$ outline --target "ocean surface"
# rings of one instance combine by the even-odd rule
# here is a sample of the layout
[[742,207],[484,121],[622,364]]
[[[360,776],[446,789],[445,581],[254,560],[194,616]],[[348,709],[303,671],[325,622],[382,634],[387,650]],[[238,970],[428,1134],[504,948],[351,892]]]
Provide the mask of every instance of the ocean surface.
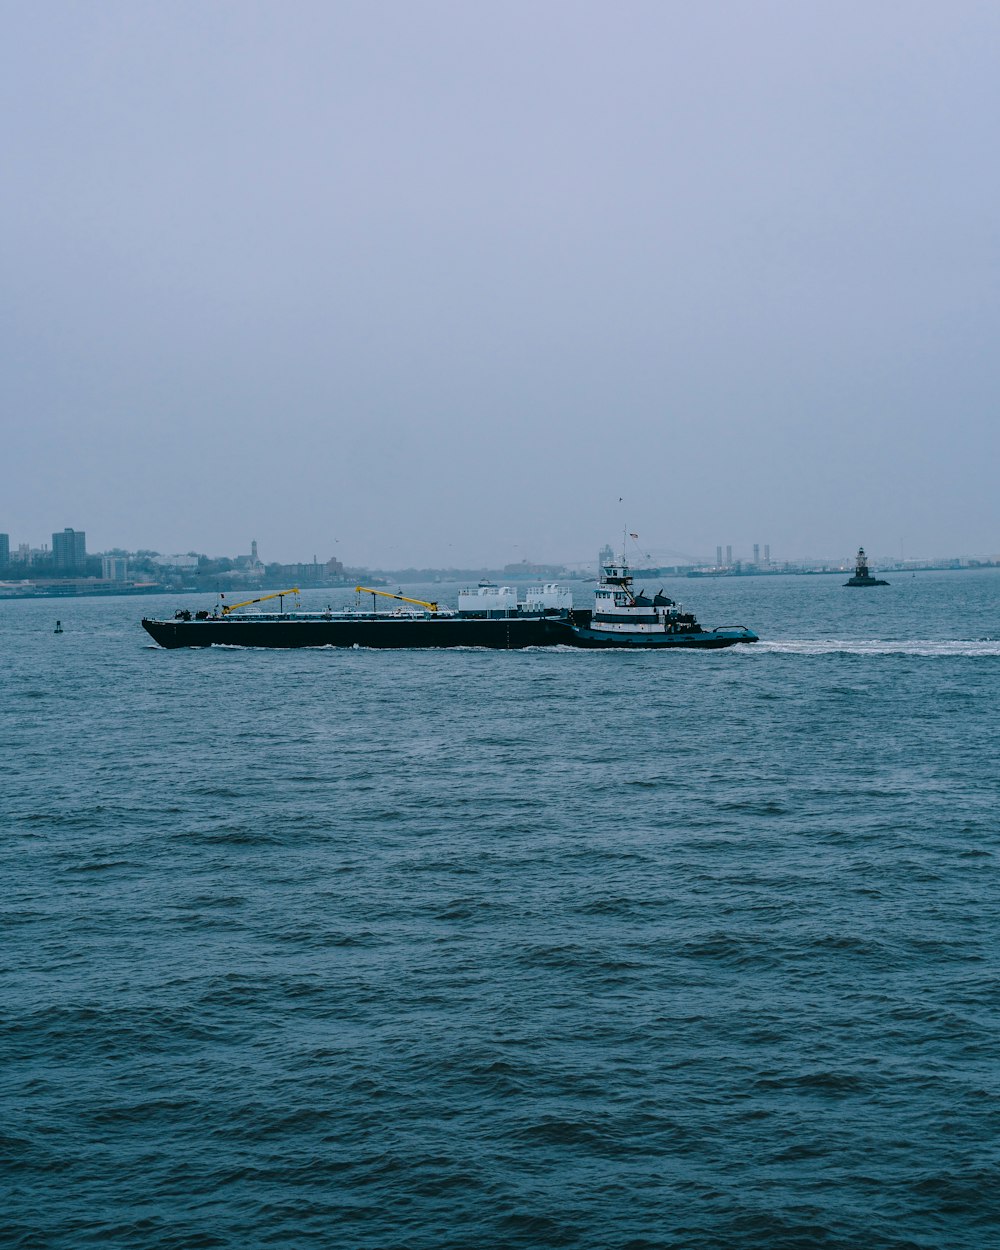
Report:
[[[888,589],[846,590],[837,576],[665,581],[705,624],[750,624],[765,641],[717,653],[157,650],[138,618],[212,603],[192,597],[0,602],[0,1246],[14,1248],[317,1248],[378,1250],[501,1247],[977,1250],[1000,1244],[1000,571],[895,575]],[[351,597],[313,592],[307,606]]]

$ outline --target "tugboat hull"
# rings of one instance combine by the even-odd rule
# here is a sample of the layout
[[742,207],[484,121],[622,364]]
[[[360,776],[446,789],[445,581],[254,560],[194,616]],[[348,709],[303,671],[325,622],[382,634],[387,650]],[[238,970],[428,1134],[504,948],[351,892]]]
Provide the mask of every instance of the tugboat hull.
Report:
[[701,630],[670,634],[631,632],[614,632],[576,627],[573,630],[574,638],[570,645],[594,649],[630,649],[655,650],[668,649],[719,649],[743,643],[753,643],[759,641],[758,636],[752,631],[743,627],[729,629]]

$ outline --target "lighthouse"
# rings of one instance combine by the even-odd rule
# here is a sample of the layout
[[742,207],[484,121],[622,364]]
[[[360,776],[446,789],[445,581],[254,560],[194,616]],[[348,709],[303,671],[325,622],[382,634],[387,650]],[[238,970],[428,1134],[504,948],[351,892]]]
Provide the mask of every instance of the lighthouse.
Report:
[[870,573],[867,557],[863,547],[860,547],[857,554],[855,574],[844,585],[848,587],[888,586],[889,582],[873,577]]

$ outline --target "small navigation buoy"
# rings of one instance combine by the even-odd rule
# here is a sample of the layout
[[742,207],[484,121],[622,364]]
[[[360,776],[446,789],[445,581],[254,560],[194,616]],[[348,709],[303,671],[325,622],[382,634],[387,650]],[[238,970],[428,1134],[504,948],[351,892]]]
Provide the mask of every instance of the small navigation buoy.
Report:
[[54,632],[56,634],[60,634],[64,632],[61,621],[57,619],[57,620]]

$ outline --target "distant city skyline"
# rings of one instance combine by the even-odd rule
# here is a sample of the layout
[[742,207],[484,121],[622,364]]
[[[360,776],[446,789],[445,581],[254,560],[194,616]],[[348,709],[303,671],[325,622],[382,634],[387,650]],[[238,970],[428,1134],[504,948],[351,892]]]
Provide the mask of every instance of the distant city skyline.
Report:
[[[882,546],[863,532],[849,539],[843,551],[834,550],[803,538],[789,552],[763,540],[749,537],[715,543],[701,551],[682,550],[655,535],[651,541],[629,542],[631,554],[656,556],[660,563],[694,563],[724,566],[739,563],[772,564],[818,560],[838,560],[854,554],[860,544],[879,555],[875,558],[899,560],[924,560],[997,556],[1000,552],[1000,537],[977,548],[953,548],[938,542],[923,550],[909,549],[901,538]],[[446,542],[440,550],[419,546],[428,558],[394,562],[370,543],[359,542],[359,548],[376,553],[373,560],[354,559],[349,542],[314,538],[294,543],[291,556],[286,550],[278,554],[271,551],[266,537],[262,542],[266,563],[311,562],[320,550],[331,549],[323,559],[334,555],[346,564],[367,567],[465,567],[498,568],[518,560],[542,563],[582,564],[591,559],[577,544],[567,552],[513,543],[504,544],[501,537],[494,538],[490,548],[498,554],[491,560],[464,559],[455,554],[456,544]],[[96,554],[120,551],[151,551],[161,555],[207,555],[213,558],[235,558],[258,540],[238,539],[230,551],[204,539],[186,547],[164,544],[131,543],[120,535],[107,542],[92,541],[88,548]],[[12,526],[9,534],[0,533],[0,555],[7,538],[9,559],[17,560],[19,547],[54,554],[61,532],[52,530],[49,537],[52,544],[23,539]],[[599,534],[596,551],[609,542],[616,551],[621,547],[622,533],[602,540]],[[76,531],[82,541],[88,531]],[[72,527],[65,527],[65,533],[74,533]]]
[[[646,544],[629,536],[627,554],[635,566],[647,562],[661,566],[699,566],[724,568],[744,565],[776,570],[787,564],[852,562],[859,544],[852,546],[849,552],[807,552],[804,556],[772,555],[771,544],[749,540],[715,545],[714,560],[709,553],[682,552],[654,544]],[[155,552],[154,562],[164,567],[197,566],[193,556],[234,560],[249,568],[277,564],[302,566],[339,560],[335,555],[319,559],[316,554],[292,561],[260,556],[258,539],[241,544],[250,548],[250,554],[214,551],[202,545],[184,552],[134,547],[120,541],[93,550],[93,557],[114,558],[114,554],[123,551],[135,556],[140,551]],[[22,540],[12,548],[10,534],[0,531],[0,566],[21,563],[28,554],[49,559],[55,569],[81,569],[87,557],[86,531],[66,527],[51,534],[52,546],[43,543],[36,547]],[[576,567],[602,563],[608,550],[617,555],[622,545],[608,542],[590,557],[558,555],[549,559],[526,555],[491,562],[431,560],[416,564],[368,563],[347,558],[339,561],[348,567],[388,570],[407,567],[454,568],[469,567],[495,571],[524,562],[530,565]],[[875,562],[993,559],[1000,557],[1000,544],[997,551],[876,552],[872,544],[867,544]],[[121,565],[113,565],[115,578],[121,579]]]

